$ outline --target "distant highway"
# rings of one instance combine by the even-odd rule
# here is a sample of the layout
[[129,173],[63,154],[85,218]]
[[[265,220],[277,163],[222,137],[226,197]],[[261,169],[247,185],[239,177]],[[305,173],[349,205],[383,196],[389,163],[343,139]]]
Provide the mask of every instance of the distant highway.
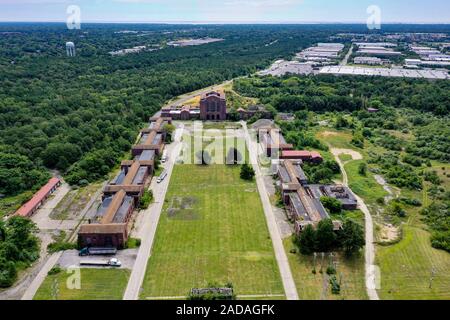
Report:
[[348,63],[348,61],[353,52],[353,46],[352,44],[348,52],[345,57],[341,62],[340,65],[342,66],[346,66]]

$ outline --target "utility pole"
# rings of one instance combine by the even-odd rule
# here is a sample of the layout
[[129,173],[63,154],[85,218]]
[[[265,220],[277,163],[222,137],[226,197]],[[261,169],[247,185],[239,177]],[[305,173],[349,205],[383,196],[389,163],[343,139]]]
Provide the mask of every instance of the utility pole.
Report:
[[52,296],[54,300],[58,300],[59,292],[58,279],[55,278],[53,281],[52,286]]
[[432,267],[431,272],[429,287],[429,289],[432,289],[432,282],[433,282],[436,271],[434,267]]
[[323,262],[325,254],[323,251],[321,254],[321,266],[320,273],[323,273]]
[[313,266],[314,264],[313,268],[313,272],[315,275],[316,271],[316,261],[317,253],[315,252],[314,251]]

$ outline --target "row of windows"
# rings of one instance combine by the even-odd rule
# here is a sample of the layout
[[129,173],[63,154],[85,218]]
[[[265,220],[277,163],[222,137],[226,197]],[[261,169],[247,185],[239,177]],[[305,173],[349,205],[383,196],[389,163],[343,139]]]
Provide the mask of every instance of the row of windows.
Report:
[[216,101],[212,101],[207,104],[207,112],[220,112],[221,108],[220,103],[219,105]]

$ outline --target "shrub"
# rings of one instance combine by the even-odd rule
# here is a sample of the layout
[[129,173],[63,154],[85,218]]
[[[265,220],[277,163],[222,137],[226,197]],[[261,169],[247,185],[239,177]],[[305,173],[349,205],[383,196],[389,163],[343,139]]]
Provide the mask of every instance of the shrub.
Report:
[[330,266],[328,266],[326,272],[328,275],[332,275],[336,274],[336,271],[334,267]]
[[450,253],[450,231],[446,231],[444,232],[433,232],[432,236],[431,237],[431,243],[434,248],[444,250]]
[[48,271],[48,275],[54,275],[59,274],[62,270],[60,266],[58,265],[56,266],[55,266],[51,269]]
[[55,242],[48,244],[47,249],[47,250],[49,253],[53,253],[57,252],[62,251],[77,249],[77,244],[68,242],[60,241],[62,242],[57,241],[59,242]]
[[338,200],[334,198],[330,197],[321,197],[320,200],[323,205],[326,209],[328,209],[331,214],[338,214],[342,212],[342,203]]
[[363,163],[360,163],[358,167],[358,173],[363,176],[366,176],[367,174],[367,165],[364,161]]
[[331,290],[332,294],[337,295],[341,294],[340,293],[341,287],[337,280],[336,276],[334,275],[333,274],[330,278]]
[[147,209],[149,207],[153,200],[154,199],[152,190],[145,190],[144,193],[139,202],[139,208],[143,210]]
[[255,172],[251,166],[246,163],[241,166],[241,168],[240,175],[241,179],[250,181],[253,180],[254,176],[255,176]]

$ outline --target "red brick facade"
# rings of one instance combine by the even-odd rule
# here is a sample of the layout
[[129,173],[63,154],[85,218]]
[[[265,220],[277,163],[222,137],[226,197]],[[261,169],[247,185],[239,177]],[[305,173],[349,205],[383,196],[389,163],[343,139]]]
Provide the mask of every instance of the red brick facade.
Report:
[[223,93],[216,92],[212,91],[203,95],[200,101],[200,116],[201,120],[206,121],[225,121],[227,118],[227,114],[226,99]]

